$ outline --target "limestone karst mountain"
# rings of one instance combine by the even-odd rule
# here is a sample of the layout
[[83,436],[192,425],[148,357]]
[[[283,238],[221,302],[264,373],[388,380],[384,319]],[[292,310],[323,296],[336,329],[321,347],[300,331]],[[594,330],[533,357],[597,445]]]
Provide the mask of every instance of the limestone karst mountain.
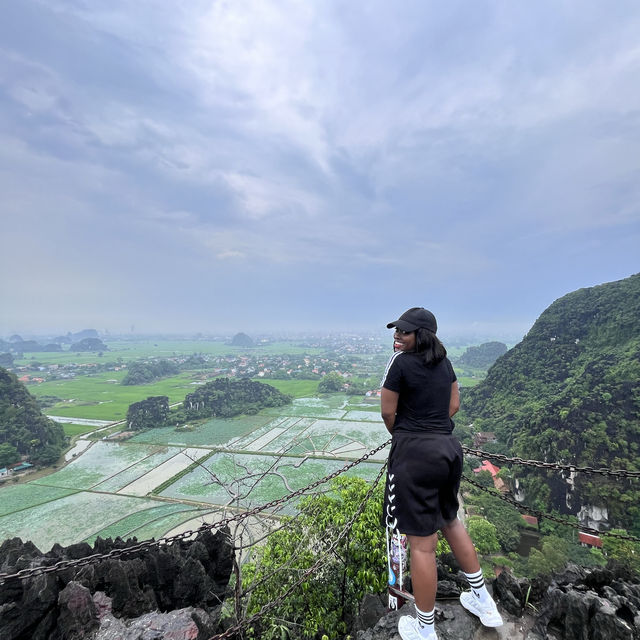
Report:
[[[484,381],[473,389],[464,390],[462,397],[463,417],[457,424],[473,423],[475,431],[495,432],[505,452],[523,457],[583,466],[622,469],[638,469],[640,461],[640,273],[623,280],[575,291],[559,299],[543,312],[523,340],[495,362]],[[555,472],[529,471],[518,469],[518,480],[526,503],[580,515],[584,524],[621,527],[640,533],[640,488],[639,484],[580,474],[567,479]],[[588,517],[598,509],[601,516],[600,523]]]

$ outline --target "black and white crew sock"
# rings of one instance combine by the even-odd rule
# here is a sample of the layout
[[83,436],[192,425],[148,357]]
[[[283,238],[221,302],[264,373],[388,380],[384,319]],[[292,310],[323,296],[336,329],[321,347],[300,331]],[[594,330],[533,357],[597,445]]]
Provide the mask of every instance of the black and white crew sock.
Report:
[[474,573],[464,573],[470,585],[472,593],[478,598],[481,603],[491,599],[491,597],[486,587],[482,572],[482,569]]
[[417,606],[415,607],[417,615],[418,625],[420,629],[421,635],[427,636],[434,631],[435,613],[435,608],[429,612],[422,612]]

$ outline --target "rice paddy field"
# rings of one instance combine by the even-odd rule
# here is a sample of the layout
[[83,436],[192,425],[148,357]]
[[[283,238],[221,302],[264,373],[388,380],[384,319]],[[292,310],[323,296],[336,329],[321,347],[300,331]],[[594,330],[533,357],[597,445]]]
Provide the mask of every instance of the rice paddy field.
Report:
[[213,419],[196,427],[191,431],[177,431],[175,427],[165,427],[149,430],[138,434],[131,438],[128,442],[151,444],[166,444],[166,445],[215,447],[223,445],[234,438],[248,434],[272,421],[272,415],[239,416],[228,419]]
[[[92,539],[111,524],[116,535],[126,535],[128,525],[120,527],[116,524],[132,514],[138,514],[142,521],[148,514],[148,510],[156,506],[157,502],[151,499],[120,496],[114,494],[79,491],[29,507],[0,516],[0,539],[19,537],[24,541],[30,540],[42,551],[48,551],[56,542],[66,545]],[[25,486],[30,490],[20,497],[32,503],[36,503],[42,494],[42,487],[34,484]],[[158,529],[155,535],[162,535],[162,531]],[[147,523],[153,519],[148,517]],[[5,492],[3,487],[1,495]]]
[[[210,420],[189,430],[170,428],[151,429],[123,442],[98,440],[89,445],[81,438],[67,464],[50,474],[22,484],[0,485],[0,540],[16,536],[32,541],[44,552],[56,542],[65,545],[82,541],[93,542],[97,536],[145,539],[163,537],[174,531],[216,518],[225,507],[248,508],[280,498],[336,471],[347,463],[386,441],[387,433],[379,417],[379,400],[332,393],[326,396],[297,398],[289,405],[250,416]],[[348,473],[368,479],[376,477],[387,451],[382,451],[369,461],[356,466]],[[295,499],[277,514],[295,513]],[[329,489],[324,484],[315,492]]]
[[[65,434],[75,439],[61,466],[47,475],[26,476],[18,483],[8,481],[0,484],[0,541],[17,536],[34,542],[42,551],[48,551],[55,542],[63,545],[109,537],[159,538],[220,519],[228,508],[246,509],[284,497],[332,473],[387,441],[388,435],[380,418],[380,398],[334,394],[318,396],[318,380],[257,378],[295,399],[288,406],[264,410],[256,415],[211,420],[181,428],[169,427],[146,430],[120,443],[107,438],[121,430],[129,405],[150,396],[167,395],[171,404],[178,403],[202,381],[202,370],[189,371],[145,385],[125,386],[121,384],[127,370],[114,370],[140,358],[200,355],[241,357],[246,351],[219,340],[141,338],[105,340],[109,350],[102,353],[40,352],[15,361],[17,365],[30,365],[30,375],[55,363],[71,376],[29,385],[29,391],[38,398],[47,397],[45,414],[78,421],[64,424]],[[250,350],[252,355],[323,355],[326,349],[281,342],[259,345]],[[347,473],[371,480],[377,475],[388,453],[385,449]],[[262,532],[271,523],[261,518],[251,518],[247,528]],[[297,499],[293,499],[274,515],[295,513]],[[474,385],[480,380],[463,371],[462,386]],[[452,356],[462,354],[464,347],[450,350]],[[102,367],[107,362],[111,370],[98,372]],[[314,492],[329,490],[325,483]]]
[[[247,508],[253,507],[290,494],[330,474],[344,466],[345,462],[319,459],[311,457],[295,458],[220,452],[209,458],[205,464],[196,468],[189,474],[181,478],[162,492],[163,497]],[[353,468],[349,473],[372,481],[380,470],[380,462],[376,463],[363,463]],[[292,513],[295,508],[295,502],[284,507],[280,513]],[[327,490],[329,486],[325,485],[314,491]]]

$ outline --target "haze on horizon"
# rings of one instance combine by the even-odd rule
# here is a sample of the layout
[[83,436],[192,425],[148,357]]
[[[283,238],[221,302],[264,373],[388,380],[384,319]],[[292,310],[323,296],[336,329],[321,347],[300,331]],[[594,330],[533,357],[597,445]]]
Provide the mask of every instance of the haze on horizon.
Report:
[[180,3],[110,0],[25,0],[5,5],[0,26],[0,182],[3,246],[0,256],[0,334],[78,331],[89,327],[114,332],[171,333],[332,329],[381,329],[408,307],[420,304],[433,310],[445,335],[474,330],[487,335],[523,335],[548,305],[572,290],[623,278],[639,271],[640,207],[640,6],[634,1],[537,3],[407,1],[402,4],[239,0]]

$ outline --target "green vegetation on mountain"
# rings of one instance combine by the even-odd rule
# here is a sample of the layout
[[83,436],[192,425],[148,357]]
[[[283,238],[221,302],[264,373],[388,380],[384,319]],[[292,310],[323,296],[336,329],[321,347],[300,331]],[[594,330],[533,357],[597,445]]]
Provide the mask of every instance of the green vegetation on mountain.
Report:
[[13,355],[10,353],[6,352],[4,353],[0,353],[0,366],[3,367],[10,367],[13,365],[14,359]]
[[291,398],[270,385],[246,379],[232,379],[224,377],[216,379],[202,386],[192,393],[186,395],[182,410],[187,419],[191,419],[211,417],[221,417],[226,418],[241,414],[254,414],[263,408],[283,406],[291,402]]
[[149,397],[142,401],[137,402],[130,405],[127,414],[127,425],[129,429],[138,430],[165,426],[169,413],[169,402],[167,396],[156,396],[154,397]]
[[71,344],[69,350],[76,352],[87,351],[94,352],[105,351],[109,348],[98,338],[88,337],[90,338],[84,338],[75,343]]
[[[505,450],[519,456],[582,466],[637,470],[640,466],[640,278],[639,274],[623,280],[573,292],[559,299],[545,310],[522,341],[495,362],[484,381],[473,389],[464,390],[459,426],[473,422],[474,431],[494,431]],[[573,492],[558,472],[519,467],[513,471],[525,490],[525,503],[544,510],[551,507],[575,513],[584,505],[607,507],[610,523],[640,534],[640,483],[576,473]]]
[[235,335],[232,340],[231,345],[241,347],[254,347],[255,343],[251,337],[244,333],[240,332]]
[[16,376],[0,367],[0,447],[4,462],[10,464],[22,455],[29,456],[30,461],[42,464],[51,464],[58,459],[66,443],[62,426],[45,417],[42,413],[36,400],[18,380]]
[[154,361],[140,361],[129,363],[127,373],[120,384],[127,385],[134,385],[147,384],[168,376],[177,375],[180,371],[178,365],[165,359]]
[[57,352],[61,351],[60,345],[56,343],[41,344],[34,340],[19,341],[12,345],[11,350],[17,353],[46,352]]
[[462,364],[467,365],[474,368],[487,369],[501,356],[507,352],[507,347],[503,342],[493,341],[476,346],[472,346],[468,347],[458,360]]

